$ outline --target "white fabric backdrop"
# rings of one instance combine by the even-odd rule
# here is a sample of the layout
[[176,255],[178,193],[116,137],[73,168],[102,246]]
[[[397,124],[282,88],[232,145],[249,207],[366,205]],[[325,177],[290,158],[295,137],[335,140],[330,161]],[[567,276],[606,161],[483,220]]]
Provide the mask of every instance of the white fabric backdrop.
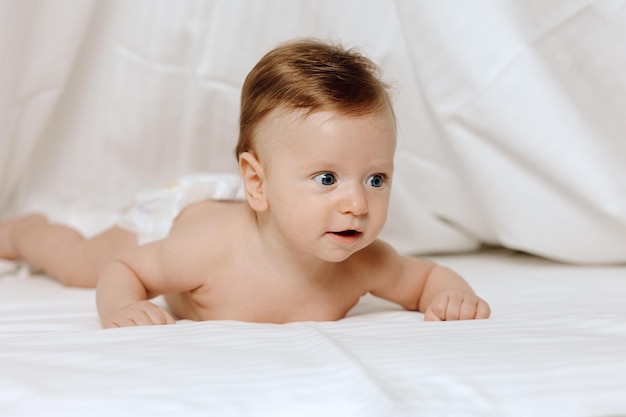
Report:
[[197,171],[234,171],[236,167],[232,151],[237,135],[239,89],[247,72],[262,55],[278,43],[296,36],[315,36],[359,47],[383,67],[387,77],[397,86],[396,107],[401,130],[390,220],[383,236],[404,252],[424,253],[475,249],[481,243],[496,244],[570,262],[626,262],[626,47],[626,7],[622,0],[474,0],[470,1],[306,0],[223,1],[181,0],[90,1],[82,0],[0,0],[0,219],[35,209],[91,233],[108,225],[136,191],[172,177]]

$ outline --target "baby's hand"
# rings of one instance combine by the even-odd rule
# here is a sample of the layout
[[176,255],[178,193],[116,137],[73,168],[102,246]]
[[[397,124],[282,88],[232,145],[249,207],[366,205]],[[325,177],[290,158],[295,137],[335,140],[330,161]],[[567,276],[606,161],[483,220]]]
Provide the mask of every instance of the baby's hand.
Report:
[[141,301],[130,304],[115,311],[108,317],[102,319],[103,328],[127,327],[134,326],[154,325],[175,324],[175,321],[171,315],[163,309],[149,301]]
[[479,297],[469,292],[463,291],[442,291],[433,299],[431,303],[426,309],[424,315],[424,320],[433,321],[465,320],[470,319],[487,319],[490,315],[490,309],[488,304]]

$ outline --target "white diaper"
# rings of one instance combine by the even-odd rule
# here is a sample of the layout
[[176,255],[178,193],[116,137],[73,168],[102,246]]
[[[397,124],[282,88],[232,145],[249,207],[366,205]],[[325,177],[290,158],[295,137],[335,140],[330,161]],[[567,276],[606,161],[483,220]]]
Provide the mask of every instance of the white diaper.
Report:
[[225,201],[243,201],[245,197],[240,177],[232,174],[199,174],[183,177],[178,180],[141,193],[136,197],[133,206],[123,213],[117,224],[118,227],[136,234],[139,245],[163,239],[168,235],[174,221],[183,209],[195,203],[208,200]]

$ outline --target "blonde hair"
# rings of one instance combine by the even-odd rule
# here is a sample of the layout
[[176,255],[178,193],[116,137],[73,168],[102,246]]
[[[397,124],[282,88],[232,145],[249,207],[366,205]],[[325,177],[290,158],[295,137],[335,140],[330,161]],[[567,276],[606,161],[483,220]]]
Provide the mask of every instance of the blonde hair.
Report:
[[348,50],[313,39],[305,39],[282,44],[265,55],[248,74],[244,82],[241,97],[240,126],[239,140],[235,152],[237,158],[244,152],[254,152],[254,130],[267,114],[280,106],[295,110],[305,110],[307,114],[319,111],[331,111],[350,116],[360,116],[376,112],[387,106],[393,113],[388,85],[381,80],[381,72],[378,66],[369,59],[352,49]]

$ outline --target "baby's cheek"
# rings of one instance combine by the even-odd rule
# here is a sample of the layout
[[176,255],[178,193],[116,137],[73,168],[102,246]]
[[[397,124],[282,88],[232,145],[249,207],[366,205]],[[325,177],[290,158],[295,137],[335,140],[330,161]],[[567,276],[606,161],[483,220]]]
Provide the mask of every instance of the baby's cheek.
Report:
[[373,228],[377,236],[381,232],[385,225],[388,220],[388,211],[386,205],[381,208],[379,212],[374,214],[371,219],[372,225],[373,223]]

